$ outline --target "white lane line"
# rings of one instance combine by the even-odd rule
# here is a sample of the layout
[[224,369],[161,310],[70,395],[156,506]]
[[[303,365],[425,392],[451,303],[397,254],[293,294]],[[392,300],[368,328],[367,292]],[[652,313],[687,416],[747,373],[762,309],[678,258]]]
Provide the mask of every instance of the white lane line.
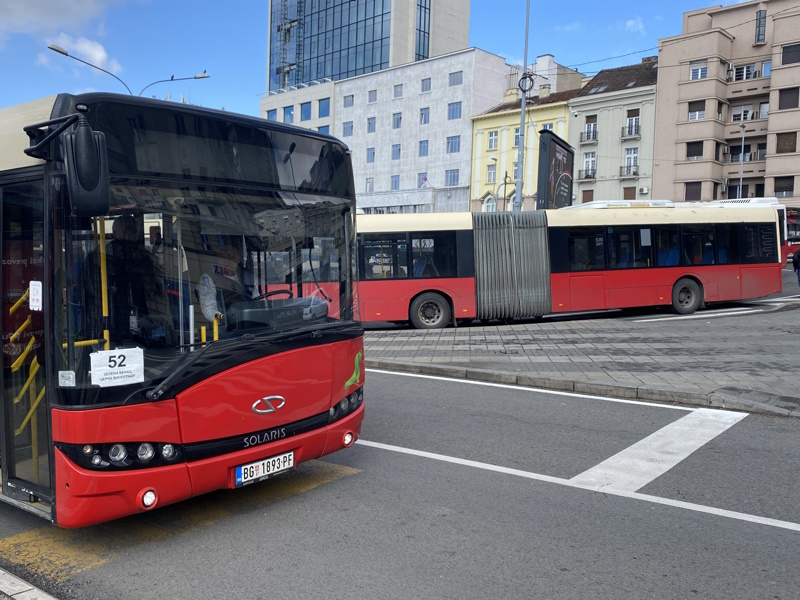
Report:
[[[557,396],[565,396],[591,400],[598,400],[613,403],[633,405],[688,412],[700,410],[700,408],[634,400],[630,400],[570,392],[508,384],[500,384],[480,381],[412,373],[397,372],[371,368],[367,368],[366,372],[396,376],[419,378],[463,384],[490,387]],[[457,367],[459,365],[451,365]]]
[[763,312],[763,309],[738,309],[726,312],[710,313],[704,312],[700,314],[688,315],[681,316],[661,317],[649,319],[640,319],[634,320],[634,322],[641,323],[654,322],[658,321],[679,320],[706,319],[733,316],[740,316],[746,314]]
[[707,443],[715,438],[747,416],[740,413],[729,413],[717,410],[701,409],[693,412],[664,427],[615,455],[571,479],[573,483],[599,491],[604,491],[609,487],[619,490],[635,492],[672,468]]
[[459,458],[359,439],[356,443],[360,445],[414,456],[504,474],[511,475],[533,480],[599,493],[606,495],[626,498],[721,517],[793,531],[800,532],[800,523],[796,523],[763,517],[696,504],[611,488],[607,488],[599,491],[572,482],[568,480]]

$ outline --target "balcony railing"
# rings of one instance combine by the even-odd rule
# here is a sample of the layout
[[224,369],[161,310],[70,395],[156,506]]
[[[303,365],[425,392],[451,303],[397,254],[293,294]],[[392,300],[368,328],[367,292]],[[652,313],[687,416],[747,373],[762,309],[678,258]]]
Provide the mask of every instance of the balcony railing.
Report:
[[620,167],[620,177],[639,177],[639,170],[638,165],[625,165]]
[[586,170],[580,170],[579,173],[579,179],[595,179],[596,177],[596,169],[588,169]]
[[597,130],[591,130],[585,131],[580,133],[580,143],[593,143],[597,142]]
[[640,132],[640,125],[628,125],[621,128],[621,137],[624,138],[640,137],[641,133]]
[[[765,161],[767,157],[767,153],[766,150],[758,150],[760,151],[745,153],[744,155],[743,162],[760,161]],[[738,163],[742,162],[742,154],[730,154],[730,163]]]

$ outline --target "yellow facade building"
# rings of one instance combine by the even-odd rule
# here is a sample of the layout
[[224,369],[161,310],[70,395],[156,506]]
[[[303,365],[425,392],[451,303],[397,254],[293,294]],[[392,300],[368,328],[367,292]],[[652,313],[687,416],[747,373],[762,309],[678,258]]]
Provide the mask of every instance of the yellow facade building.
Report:
[[[517,172],[519,168],[519,136],[521,121],[521,101],[515,88],[507,93],[505,102],[483,113],[473,117],[472,178],[470,186],[471,210],[475,212],[491,212],[512,210],[516,187]],[[538,183],[539,130],[549,129],[566,142],[568,138],[569,114],[568,101],[578,94],[579,89],[551,93],[548,85],[542,85],[538,96],[527,98],[524,136],[523,203],[522,210],[535,210],[535,195]]]

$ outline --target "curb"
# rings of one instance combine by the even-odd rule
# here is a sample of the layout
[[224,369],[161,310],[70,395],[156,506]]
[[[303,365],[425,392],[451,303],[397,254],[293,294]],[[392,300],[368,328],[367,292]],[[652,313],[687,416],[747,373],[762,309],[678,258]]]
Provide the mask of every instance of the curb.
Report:
[[54,597],[34,587],[28,583],[0,568],[0,600],[57,600]]
[[[676,404],[741,411],[772,416],[800,417],[800,399],[790,399],[774,396],[776,406],[760,400],[772,400],[771,394],[759,393],[759,402],[735,397],[721,389],[710,393],[702,393],[637,386],[614,385],[534,376],[528,374],[430,364],[423,364],[368,358],[365,362],[366,368],[460,379],[565,392],[570,392],[632,400],[642,400],[670,404]],[[797,404],[799,408],[788,408],[792,403]]]

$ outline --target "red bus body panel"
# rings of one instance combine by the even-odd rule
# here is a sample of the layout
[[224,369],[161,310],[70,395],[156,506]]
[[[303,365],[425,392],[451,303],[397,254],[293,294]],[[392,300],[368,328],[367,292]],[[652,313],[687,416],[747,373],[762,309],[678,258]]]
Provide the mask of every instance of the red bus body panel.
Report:
[[475,280],[470,278],[412,279],[393,279],[370,281],[358,281],[358,299],[362,322],[387,321],[408,321],[410,305],[416,296],[424,292],[434,292],[451,299],[454,317],[460,319],[465,318],[474,319],[476,315]]
[[[273,428],[324,412],[364,384],[363,338],[353,340],[295,350],[246,363],[214,376],[178,394],[176,398],[156,402],[91,410],[68,410],[56,408],[52,411],[54,443],[95,444],[144,441],[179,444],[206,442]],[[158,496],[157,507],[218,489],[234,487],[236,466],[294,449],[295,465],[344,448],[343,436],[348,431],[358,438],[364,413],[363,404],[358,410],[336,422],[313,431],[197,461],[160,467],[109,472],[86,470],[76,465],[57,449],[55,464],[56,490],[56,520],[61,527],[78,527],[101,522],[144,511],[140,499],[145,490],[154,489]],[[285,407],[270,414],[257,414],[251,409],[255,402],[271,394],[285,397]],[[356,371],[358,379],[345,387]]]
[[702,284],[705,302],[716,302],[763,297],[782,291],[781,265],[776,263],[764,265],[724,265],[646,269],[626,269],[611,271],[560,273],[551,275],[552,312],[556,313],[663,305],[671,305],[673,285],[682,277],[694,278]]

